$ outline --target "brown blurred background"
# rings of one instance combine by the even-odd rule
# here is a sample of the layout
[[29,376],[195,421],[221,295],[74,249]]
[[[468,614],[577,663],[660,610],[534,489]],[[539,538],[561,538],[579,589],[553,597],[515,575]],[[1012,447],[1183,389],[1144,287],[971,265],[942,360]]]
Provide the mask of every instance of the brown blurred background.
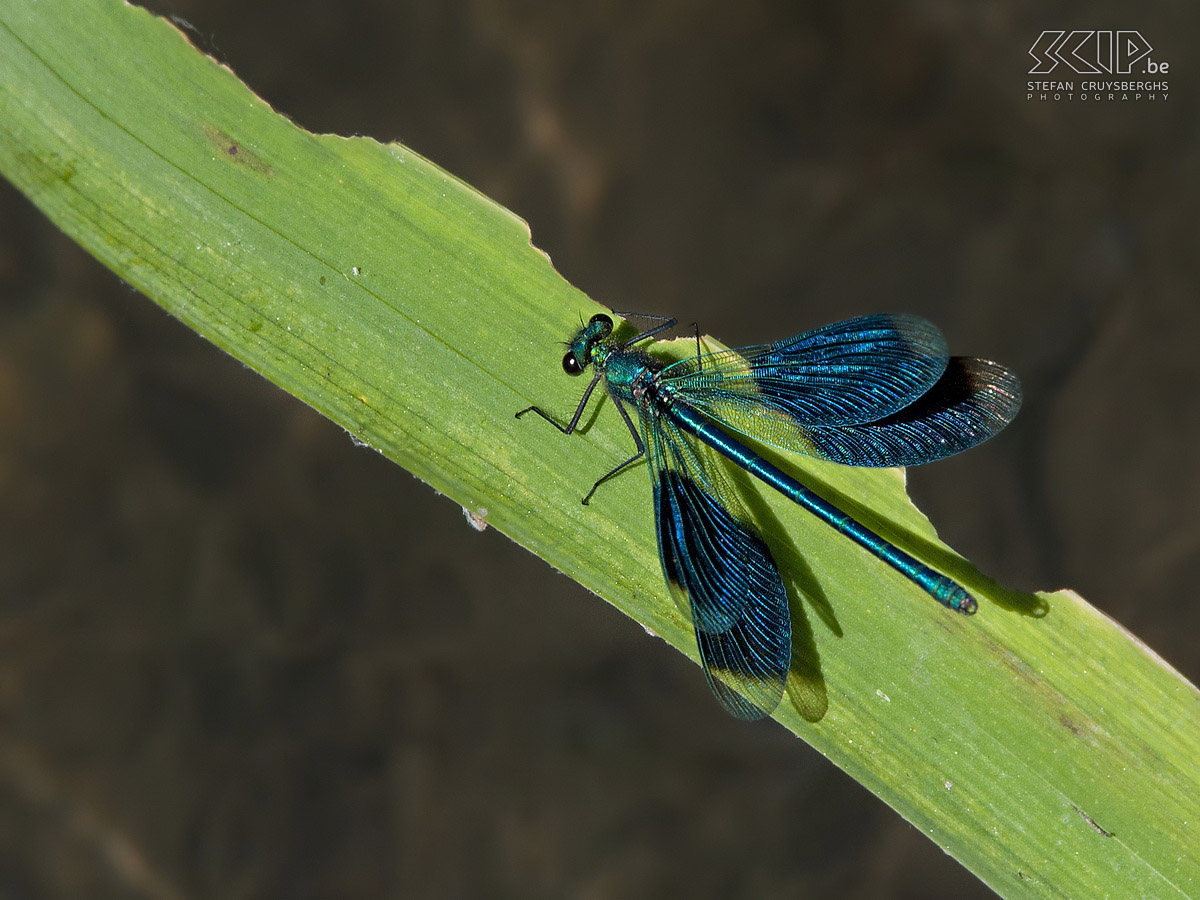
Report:
[[[77,249],[8,185],[0,183],[0,898],[732,897],[971,898],[991,892],[881,803],[775,725],[733,722],[715,706],[698,671],[639,627],[495,532],[471,532],[459,509],[176,323]],[[911,311],[939,322],[956,351],[999,358],[1024,377],[1027,404],[1014,427],[985,448],[910,475],[913,493],[947,540],[1005,585],[1077,588],[1194,680],[1200,678],[1200,465],[1197,83],[1199,8],[1183,5],[890,2],[864,8],[791,2],[670,2],[154,0],[153,7],[192,22],[195,41],[230,65],[256,92],[307,129],[403,141],[520,214],[564,275],[603,304],[679,316],[733,345],[764,341],[861,312]],[[1027,102],[1028,47],[1045,28],[1137,28],[1172,69],[1167,102]]]

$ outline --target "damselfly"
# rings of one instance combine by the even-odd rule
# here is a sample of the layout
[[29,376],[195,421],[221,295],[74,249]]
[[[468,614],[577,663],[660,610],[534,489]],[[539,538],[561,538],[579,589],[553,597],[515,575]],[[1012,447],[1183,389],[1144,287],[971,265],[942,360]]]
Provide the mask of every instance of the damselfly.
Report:
[[536,413],[568,436],[575,431],[593,392],[601,380],[633,437],[637,453],[598,479],[582,501],[586,504],[603,482],[647,456],[652,482],[660,559],[672,596],[693,623],[706,676],[715,696],[732,715],[749,720],[771,714],[782,697],[791,658],[791,622],[786,591],[772,554],[714,459],[698,445],[707,445],[887,562],[950,609],[970,616],[978,604],[958,583],[926,566],[825,500],[748,447],[735,434],[810,456],[854,466],[911,466],[950,456],[996,435],[1017,413],[1021,400],[1020,382],[1010,370],[987,360],[949,356],[941,330],[925,320],[909,315],[874,315],[839,322],[771,344],[708,354],[697,354],[668,365],[635,346],[675,326],[676,320],[649,316],[657,324],[620,342],[613,335],[613,319],[598,313],[570,341],[561,366],[568,375],[579,376],[590,366],[595,373],[567,426],[534,405],[515,414]]

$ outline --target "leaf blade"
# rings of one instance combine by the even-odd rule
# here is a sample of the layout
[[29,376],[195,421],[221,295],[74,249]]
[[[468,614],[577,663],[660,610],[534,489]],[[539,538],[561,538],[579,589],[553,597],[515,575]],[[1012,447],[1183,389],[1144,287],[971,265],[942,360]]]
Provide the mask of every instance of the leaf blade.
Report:
[[[612,482],[588,509],[577,503],[593,478],[627,455],[627,437],[611,408],[601,409],[591,429],[570,439],[511,415],[532,402],[562,413],[572,409],[577,383],[558,376],[559,343],[594,305],[557,275],[514,216],[402,146],[305,133],[253,96],[232,73],[197,53],[171,25],[119,2],[0,4],[0,168],[96,257],[196,330],[465,506],[489,509],[488,521],[695,657],[693,637],[667,596],[655,554],[648,479],[637,469]],[[1196,835],[1200,705],[1195,689],[1108,619],[1071,594],[1041,595],[1049,614],[1035,618],[1036,600],[997,589],[938,542],[892,472],[863,473],[784,456],[809,484],[928,561],[965,581],[982,602],[974,621],[947,614],[884,565],[779,499],[763,496],[758,514],[793,586],[825,599],[836,628],[818,616],[808,631],[827,708],[815,723],[786,706],[779,719],[873,790],[1003,894],[1200,896],[1200,877],[1186,863],[1200,856]]]

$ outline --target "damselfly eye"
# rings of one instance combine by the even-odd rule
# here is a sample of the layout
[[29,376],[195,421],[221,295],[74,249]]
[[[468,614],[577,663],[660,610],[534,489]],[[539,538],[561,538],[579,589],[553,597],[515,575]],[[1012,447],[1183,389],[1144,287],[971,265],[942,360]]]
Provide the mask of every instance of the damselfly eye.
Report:
[[566,353],[563,359],[562,366],[565,373],[571,376],[577,376],[583,373],[584,367],[580,362],[573,351]]
[[600,338],[604,338],[611,334],[613,327],[613,320],[608,315],[602,314],[596,314],[590,318],[589,325],[595,326],[599,325],[598,333]]

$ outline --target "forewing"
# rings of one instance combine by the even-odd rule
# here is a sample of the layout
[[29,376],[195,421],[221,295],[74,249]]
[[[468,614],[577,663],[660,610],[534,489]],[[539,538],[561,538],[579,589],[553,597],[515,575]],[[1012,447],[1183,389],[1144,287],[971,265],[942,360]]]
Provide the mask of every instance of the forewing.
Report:
[[684,359],[666,368],[659,377],[675,394],[710,417],[742,432],[770,441],[775,421],[803,426],[844,426],[876,421],[903,409],[935,385],[947,365],[948,353],[944,337],[935,325],[917,317],[904,315],[874,315],[841,321],[772,344]]
[[693,623],[703,665],[711,690],[729,713],[744,720],[767,716],[777,707],[784,690],[791,654],[791,624],[786,592],[776,564],[740,502],[710,460],[698,454],[690,440],[664,417],[643,412],[643,429],[650,458],[660,559],[672,596]]
[[1018,413],[1022,397],[1019,379],[1004,366],[981,359],[953,357],[939,380],[929,391],[907,407],[879,421],[852,426],[805,429],[802,438],[812,448],[801,452],[849,465],[882,467],[918,465],[955,454],[985,441],[1003,429]]

